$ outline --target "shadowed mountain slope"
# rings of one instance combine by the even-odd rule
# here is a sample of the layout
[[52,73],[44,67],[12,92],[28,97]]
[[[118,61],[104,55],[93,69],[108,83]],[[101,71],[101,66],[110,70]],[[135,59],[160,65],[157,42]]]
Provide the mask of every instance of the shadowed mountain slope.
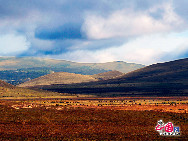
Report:
[[102,96],[119,96],[130,95],[128,96],[137,95],[141,95],[160,96],[183,95],[188,95],[188,59],[186,58],[187,59],[182,59],[164,63],[160,63],[148,66],[137,70],[126,74],[114,79],[85,83],[72,85],[68,85],[62,86],[64,85],[43,86],[41,88],[43,89],[55,91],[59,92],[78,93],[85,93],[96,94]]
[[111,80],[112,84],[114,81],[114,83],[118,81],[129,82],[140,82],[138,81],[145,82],[174,82],[188,81],[188,60],[187,58],[185,59],[177,60],[164,63],[160,63],[148,66],[131,72],[126,74],[120,78],[118,79]]

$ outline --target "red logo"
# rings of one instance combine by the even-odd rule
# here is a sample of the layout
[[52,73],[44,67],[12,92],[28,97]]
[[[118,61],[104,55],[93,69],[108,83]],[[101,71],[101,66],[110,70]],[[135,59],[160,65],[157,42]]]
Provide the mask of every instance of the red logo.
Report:
[[164,127],[165,129],[165,131],[168,132],[173,132],[173,124],[170,122],[166,123],[168,124],[162,125],[164,124],[159,124],[156,126],[156,130],[159,131],[163,129]]
[[156,132],[157,130],[160,134],[161,135],[180,135],[180,132],[179,127],[174,127],[173,123],[171,122],[167,122],[169,123],[164,124],[162,120],[160,120],[159,119],[158,124],[155,129],[156,129]]

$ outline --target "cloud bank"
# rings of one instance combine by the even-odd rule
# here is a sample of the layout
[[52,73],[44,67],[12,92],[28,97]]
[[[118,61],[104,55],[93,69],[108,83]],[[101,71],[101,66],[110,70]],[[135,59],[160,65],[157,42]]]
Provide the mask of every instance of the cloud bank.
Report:
[[83,0],[59,0],[55,1],[47,0],[34,0],[30,1],[20,0],[15,1],[7,0],[1,0],[0,7],[0,56],[29,56],[46,57],[62,59],[73,61],[86,62],[107,62],[120,60],[122,61],[149,64],[188,57],[188,47],[187,43],[188,33],[188,28],[187,26],[188,18],[187,14],[188,10],[187,6],[188,2],[185,0],[180,1],[174,0],[161,0],[157,1],[153,0],[100,0],[93,1]]
[[[173,8],[171,3],[166,3],[158,5],[143,11],[135,11],[128,9],[126,9],[115,11],[111,14],[106,17],[103,17],[99,15],[92,14],[88,14],[85,21],[83,29],[84,29],[88,37],[92,39],[104,39],[120,37],[125,37],[138,36],[155,33],[162,33],[169,32],[175,30],[181,29],[181,26],[185,24],[183,19],[174,12]],[[158,15],[157,19],[155,14],[159,14]],[[157,12],[161,11],[161,13]]]

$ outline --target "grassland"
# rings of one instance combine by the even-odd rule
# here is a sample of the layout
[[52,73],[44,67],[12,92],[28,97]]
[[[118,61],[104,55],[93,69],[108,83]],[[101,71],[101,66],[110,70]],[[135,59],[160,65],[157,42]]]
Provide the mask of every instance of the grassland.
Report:
[[[58,109],[61,110],[65,108],[85,108],[106,109],[127,110],[134,110],[141,111],[150,110],[164,112],[186,113],[188,113],[188,98],[186,97],[152,97],[154,98],[148,97],[124,97],[108,98],[90,97],[82,95],[79,96],[77,95],[74,96],[70,96],[54,97],[50,97],[34,99],[22,99],[22,102],[26,105],[43,105],[48,107],[51,106],[58,106]],[[14,105],[14,107],[18,107],[20,108],[24,105],[22,104],[21,105],[17,104],[19,105]]]
[[34,98],[38,97],[37,98],[43,97],[58,96],[62,96],[69,95],[71,94],[59,93],[52,92],[40,90],[34,90],[23,88],[11,87],[13,88],[7,87],[0,87],[0,99],[4,99],[9,98],[7,99],[13,98],[11,99],[20,98],[32,98],[36,97]]
[[[188,140],[188,114],[186,110],[188,109],[188,98],[184,97],[165,97],[151,98],[147,97],[141,98],[136,97],[112,98],[75,98],[71,98],[35,99],[16,100],[12,101],[8,100],[0,100],[0,139],[3,140]],[[155,129],[157,121],[161,119],[166,123],[170,121],[175,125],[180,127],[181,135],[172,137],[162,136],[161,137]]]
[[38,89],[34,89],[20,88],[12,85],[0,80],[0,100],[17,100],[22,99],[20,100],[29,99],[34,99],[49,98],[53,98],[51,99],[58,98],[69,98],[86,97],[96,97],[93,95],[84,95],[74,94],[60,93],[47,91]]

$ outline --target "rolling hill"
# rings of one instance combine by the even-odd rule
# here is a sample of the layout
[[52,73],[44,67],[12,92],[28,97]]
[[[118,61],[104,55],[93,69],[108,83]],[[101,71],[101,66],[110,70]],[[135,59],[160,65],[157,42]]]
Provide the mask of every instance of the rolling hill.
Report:
[[89,82],[101,80],[104,80],[111,79],[122,75],[125,74],[118,71],[110,71],[108,72],[101,73],[94,75],[84,75],[72,73],[64,72],[57,72],[45,75],[38,78],[36,78],[18,85],[18,87],[25,87],[29,88],[36,87],[44,85],[64,84],[73,84],[78,83]]
[[152,96],[170,96],[175,95],[177,96],[182,95],[187,96],[188,94],[188,58],[184,59],[183,59],[162,63],[160,63],[148,66],[131,72],[121,76],[117,78],[106,80],[87,83],[78,84],[70,85],[59,85],[43,86],[39,87],[46,90],[56,91],[57,92],[80,93],[85,94],[85,93],[90,94],[96,94],[100,96],[123,96],[127,95],[132,96],[138,95],[143,96],[147,95]]
[[85,75],[78,74],[63,72],[57,72],[53,73],[39,77],[21,84],[17,86],[22,87],[33,87],[43,85],[62,84],[69,84],[80,83],[85,82],[96,81],[98,80],[92,77],[93,76]]
[[23,88],[19,88],[10,84],[7,83],[1,80],[0,81],[0,99],[9,98],[7,99],[12,98],[35,98],[33,97],[37,98],[51,96],[64,96],[67,94],[54,93],[54,92],[39,90],[34,90]]
[[13,57],[0,57],[0,79],[11,84],[16,85],[27,81],[33,79],[37,78],[41,76],[49,74],[52,72],[66,72],[79,74],[88,75],[92,75],[109,71],[116,70],[125,73],[144,67],[144,65],[132,63],[128,63],[120,61],[111,62],[105,63],[78,63],[69,61],[40,58],[26,57],[19,58]]

